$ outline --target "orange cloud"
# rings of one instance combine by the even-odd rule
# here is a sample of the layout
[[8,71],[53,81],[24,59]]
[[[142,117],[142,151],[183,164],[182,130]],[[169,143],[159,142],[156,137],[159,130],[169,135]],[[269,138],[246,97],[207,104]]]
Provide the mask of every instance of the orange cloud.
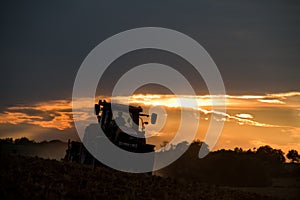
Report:
[[[13,125],[24,123],[40,126],[46,128],[52,128],[60,130],[64,130],[73,127],[73,122],[71,108],[71,102],[66,100],[57,100],[53,101],[39,103],[31,106],[16,106],[8,107],[6,112],[0,114],[0,124],[15,124]],[[29,114],[33,111],[38,111],[39,114]]]
[[31,124],[38,125],[45,128],[55,128],[59,130],[63,130],[74,127],[73,126],[72,123],[73,123],[72,116],[71,118],[70,113],[64,112],[58,112],[58,117],[56,114],[52,120],[48,121],[44,120],[38,121],[34,121],[28,122]]
[[14,124],[27,123],[35,120],[39,120],[44,119],[40,116],[30,116],[24,113],[18,112],[5,112],[0,114],[0,124],[11,123],[9,124]]
[[[267,107],[276,107],[290,109],[295,108],[299,110],[300,107],[300,92],[289,92],[285,93],[260,95],[226,95],[226,106],[229,112],[225,113],[218,113],[210,109],[213,101],[218,105],[221,105],[220,96],[201,95],[195,96],[189,96],[179,95],[178,98],[174,95],[143,94],[131,95],[129,103],[148,107],[155,106],[162,106],[168,109],[173,109],[184,108],[196,110],[205,115],[215,114],[213,120],[222,120],[235,122],[241,125],[245,124],[253,126],[264,127],[278,127],[291,129],[291,126],[273,124],[271,119],[269,123],[264,122],[260,122],[251,115],[243,112],[247,110],[258,110]],[[8,107],[6,111],[0,114],[0,123],[3,124],[7,123],[14,124],[25,123],[32,124],[47,128],[54,128],[60,130],[67,129],[73,127],[72,110],[72,102],[69,100],[54,100],[52,101],[42,102],[29,106],[16,106]],[[93,113],[89,114],[83,112],[86,105],[83,102],[82,107],[83,111],[75,113],[82,121],[94,116]],[[120,103],[126,103],[127,97],[116,97],[115,100]],[[39,111],[41,114],[33,114],[29,110]],[[240,111],[238,113],[229,113],[234,110]],[[294,97],[293,101],[289,101],[291,97]],[[183,101],[183,105],[181,105],[179,99]],[[198,105],[193,104],[194,99]],[[204,119],[209,120],[208,115]]]

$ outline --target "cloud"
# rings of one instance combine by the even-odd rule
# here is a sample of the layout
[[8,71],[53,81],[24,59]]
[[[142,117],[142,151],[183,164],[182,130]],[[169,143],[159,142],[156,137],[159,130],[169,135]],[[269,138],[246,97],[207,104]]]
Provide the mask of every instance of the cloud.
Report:
[[35,121],[35,120],[39,120],[44,119],[40,116],[30,116],[25,113],[19,112],[5,112],[0,114],[0,124],[10,123],[11,124],[17,124]]
[[[250,109],[259,110],[266,107],[278,107],[288,109],[293,109],[293,107],[300,107],[300,102],[289,102],[288,99],[290,97],[295,97],[300,96],[300,92],[288,92],[284,93],[275,94],[257,95],[226,95],[226,106],[228,110],[248,110]],[[229,113],[223,113],[217,112],[211,109],[212,101],[217,102],[216,106],[220,105],[218,99],[223,96],[214,96],[206,95],[190,96],[178,95],[178,99],[179,98],[183,99],[183,102],[188,102],[194,100],[196,100],[198,104],[198,108],[194,106],[196,105],[187,103],[182,105],[182,108],[195,109],[206,115],[210,114],[214,114],[215,117],[211,119],[222,121],[231,121],[241,125],[247,125],[259,127],[278,128],[290,129],[294,127],[290,126],[280,125],[271,123],[260,122],[254,119],[254,116],[249,114],[243,113],[233,115]],[[180,103],[175,95],[157,95],[147,94],[145,95],[134,95],[131,97],[129,102],[135,104],[142,104],[146,106],[163,106],[167,108],[180,108]],[[123,102],[124,98],[116,97],[117,101],[118,99],[120,103],[126,103]],[[269,121],[273,121],[270,118]],[[286,102],[282,101],[286,100]]]
[[279,93],[268,94],[265,96],[275,98],[286,99],[287,97],[300,96],[300,92],[294,91],[291,92]]
[[54,116],[53,119],[48,121],[49,120],[32,121],[28,123],[31,124],[38,125],[45,128],[55,128],[59,130],[63,130],[74,127],[73,126],[73,121],[71,115],[71,113],[67,112],[57,112],[57,115]]
[[[232,121],[237,123],[240,125],[247,125],[260,127],[275,128],[292,128],[288,126],[275,125],[277,124],[262,123],[251,119],[241,117],[241,116],[238,116],[231,115],[227,113],[217,112],[212,110],[210,111],[206,110],[206,112],[204,109],[204,114],[214,114],[214,119],[218,121],[219,120]],[[242,116],[244,115],[246,115],[248,117],[250,116],[247,114],[242,114]],[[218,118],[215,116],[219,116]]]
[[22,124],[26,124],[37,125],[44,128],[50,128],[59,130],[63,130],[68,129],[73,127],[73,122],[71,108],[71,102],[67,100],[57,100],[53,101],[43,102],[30,106],[22,106],[24,105],[8,107],[5,112],[0,114],[0,124],[15,124],[13,125]]
[[279,104],[286,104],[286,103],[277,99],[260,99],[257,101],[264,103]]
[[[19,124],[24,123],[36,125],[46,128],[52,128],[60,130],[68,129],[73,127],[73,114],[79,117],[80,120],[86,120],[92,117],[93,114],[87,114],[84,110],[86,105],[82,103],[82,112],[72,113],[72,102],[69,100],[54,100],[52,101],[42,102],[31,105],[22,105],[7,107],[3,113],[0,113],[0,124]],[[247,125],[260,127],[291,128],[291,126],[285,126],[269,123],[263,123],[256,120],[253,115],[245,113],[234,114],[228,113],[220,113],[211,109],[212,102],[216,103],[218,107],[222,102],[217,100],[221,97],[219,96],[202,95],[194,96],[188,96],[180,95],[178,96],[183,103],[182,105],[175,95],[168,95],[148,94],[144,95],[140,94],[131,96],[129,103],[132,104],[143,105],[147,107],[156,106],[162,106],[168,109],[177,109],[182,108],[196,110],[205,115],[210,115],[214,115],[213,120],[231,121],[241,125]],[[287,98],[300,96],[300,92],[288,92],[286,93],[259,95],[226,95],[226,106],[228,110],[236,109],[239,110],[255,109],[259,110],[260,107],[273,106],[278,106],[281,108],[293,109],[295,107],[300,108],[300,102],[289,102]],[[126,103],[127,97],[116,97],[115,100],[119,103]],[[209,116],[204,117],[209,120]]]
[[242,114],[236,114],[237,117],[247,119],[253,119],[254,117],[250,114],[240,113]]
[[[158,105],[175,108],[180,107],[180,103],[179,99],[181,99],[185,104],[182,105],[182,107],[187,108],[194,108],[194,104],[187,104],[194,100],[198,103],[199,107],[211,107],[212,105],[217,106],[223,106],[223,102],[220,100],[225,96],[215,95],[199,95],[195,96],[183,95],[178,95],[177,97],[174,95],[157,95],[147,94],[143,95],[139,94],[140,95],[134,95],[131,97],[129,102],[139,104],[150,105],[154,106]],[[254,108],[263,107],[273,106],[277,104],[278,106],[282,106],[288,102],[289,98],[295,97],[298,98],[299,96],[299,101],[292,104],[286,105],[288,107],[292,106],[296,107],[300,107],[300,92],[288,92],[284,93],[259,95],[225,95],[226,101],[226,106],[231,108],[237,106],[238,108],[245,107],[250,107]],[[122,97],[116,97],[116,100],[121,103],[125,103],[126,98]]]
[[71,101],[67,100],[52,100],[50,101],[49,101],[37,103],[31,106],[26,106],[20,105],[22,106],[13,106],[6,108],[9,110],[28,110],[33,109],[31,110],[48,111],[58,111],[67,110],[71,111]]

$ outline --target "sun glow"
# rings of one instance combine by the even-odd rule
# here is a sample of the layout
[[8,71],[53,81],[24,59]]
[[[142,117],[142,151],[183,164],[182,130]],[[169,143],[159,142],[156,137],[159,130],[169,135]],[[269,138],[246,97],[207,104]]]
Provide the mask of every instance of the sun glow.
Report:
[[[259,95],[226,95],[226,113],[216,112],[212,106],[224,106],[220,100],[220,96],[200,95],[196,96],[149,94],[136,94],[129,97],[114,97],[115,103],[127,104],[129,99],[129,104],[142,106],[146,112],[153,107],[163,107],[166,111],[166,123],[162,130],[158,132],[153,129],[151,125],[147,126],[147,134],[153,137],[148,139],[158,145],[164,140],[170,140],[174,135],[178,126],[180,118],[176,117],[181,109],[186,109],[192,112],[198,112],[198,116],[191,115],[191,120],[200,119],[200,125],[197,136],[199,139],[203,138],[211,120],[224,121],[225,124],[220,141],[216,148],[232,147],[230,145],[249,147],[261,143],[271,144],[279,148],[286,149],[290,146],[300,147],[300,92],[291,92],[287,93]],[[87,102],[91,100],[84,100],[81,106],[82,110],[72,114],[72,102],[69,100],[56,100],[54,101],[41,102],[31,105],[23,105],[6,107],[0,115],[0,124],[5,125],[9,124],[16,126],[20,124],[26,124],[41,127],[45,129],[56,129],[62,131],[67,129],[74,128],[73,115],[84,121],[95,117],[94,113],[86,114]],[[100,99],[105,99],[109,101],[110,97],[95,97],[95,103]]]

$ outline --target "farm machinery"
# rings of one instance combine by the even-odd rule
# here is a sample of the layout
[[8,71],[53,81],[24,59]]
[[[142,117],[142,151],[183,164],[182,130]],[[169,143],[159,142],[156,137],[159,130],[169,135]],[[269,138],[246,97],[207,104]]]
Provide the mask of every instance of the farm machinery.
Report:
[[[122,149],[130,152],[139,153],[145,153],[154,151],[155,146],[151,144],[147,144],[145,136],[145,126],[149,123],[143,119],[151,117],[151,124],[156,124],[157,114],[152,112],[152,115],[144,114],[142,107],[138,106],[127,106],[120,104],[114,104],[112,110],[112,104],[108,102],[100,100],[95,106],[95,114],[98,120],[98,124],[94,124],[89,126],[100,126],[103,132],[108,139],[115,145]],[[98,133],[94,131],[91,131],[91,127],[86,127],[85,133],[83,139],[83,143],[75,141],[68,141],[68,147],[64,160],[72,162],[76,162],[84,164],[103,165],[93,157],[83,144],[86,141],[94,141],[94,138],[96,138]]]

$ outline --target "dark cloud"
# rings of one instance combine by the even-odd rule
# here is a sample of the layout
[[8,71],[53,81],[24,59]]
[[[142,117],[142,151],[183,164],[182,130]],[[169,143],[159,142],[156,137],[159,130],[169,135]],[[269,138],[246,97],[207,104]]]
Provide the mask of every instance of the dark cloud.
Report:
[[[156,26],[174,29],[182,32],[192,37],[205,47],[217,64],[222,74],[228,93],[260,93],[299,90],[300,81],[299,77],[300,71],[299,65],[300,57],[300,25],[300,1],[279,1],[275,0],[245,1],[232,0],[226,1],[215,0],[167,1],[71,1],[60,1],[56,0],[47,2],[29,0],[21,2],[9,0],[1,1],[0,12],[1,31],[0,36],[0,78],[1,104],[27,103],[55,99],[70,99],[74,80],[78,69],[85,56],[98,44],[110,36],[124,30],[144,26]],[[197,78],[191,80],[196,83]]]

